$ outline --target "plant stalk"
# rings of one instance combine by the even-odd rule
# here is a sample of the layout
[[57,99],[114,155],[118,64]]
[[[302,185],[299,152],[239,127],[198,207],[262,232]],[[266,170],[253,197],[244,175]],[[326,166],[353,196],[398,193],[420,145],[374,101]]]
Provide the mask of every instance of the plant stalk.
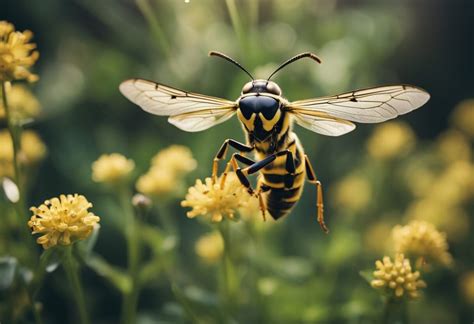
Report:
[[89,324],[90,322],[88,318],[83,290],[79,277],[78,272],[79,268],[76,260],[73,255],[73,246],[72,245],[64,247],[63,264],[64,268],[69,281],[71,284],[72,291],[78,308],[79,314],[80,324]]
[[136,322],[136,315],[138,303],[139,291],[139,261],[140,257],[139,252],[140,247],[137,229],[138,227],[137,221],[131,203],[131,194],[125,186],[122,186],[119,191],[119,198],[125,218],[125,228],[124,230],[127,242],[128,273],[131,279],[131,286],[130,290],[125,292],[123,296],[122,309],[122,315],[121,322],[124,324]]

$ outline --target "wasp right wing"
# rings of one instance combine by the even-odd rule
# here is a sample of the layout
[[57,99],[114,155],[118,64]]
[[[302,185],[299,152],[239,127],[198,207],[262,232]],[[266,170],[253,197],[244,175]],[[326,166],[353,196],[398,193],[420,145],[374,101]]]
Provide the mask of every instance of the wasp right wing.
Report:
[[168,121],[172,124],[181,129],[190,132],[202,131],[225,121],[232,117],[237,108],[236,102],[209,96],[188,92],[150,81],[139,79],[131,79],[123,82],[119,88],[123,95],[149,113],[161,116],[169,116]]
[[371,123],[379,123],[409,112],[422,106],[429,100],[430,96],[427,92],[417,87],[406,85],[394,85],[358,90],[334,96],[303,100],[291,102],[286,105],[287,110],[295,117],[298,124],[311,130],[325,135],[336,136],[342,135],[354,129],[355,125],[350,122]]

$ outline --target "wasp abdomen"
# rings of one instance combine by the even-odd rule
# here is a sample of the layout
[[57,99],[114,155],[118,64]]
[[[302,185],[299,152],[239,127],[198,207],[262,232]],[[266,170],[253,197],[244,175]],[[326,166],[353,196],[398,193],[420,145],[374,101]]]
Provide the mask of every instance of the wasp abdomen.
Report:
[[299,186],[301,187],[286,189],[288,188],[274,189],[270,189],[266,196],[266,205],[268,213],[275,219],[278,219],[288,214],[299,199],[302,193],[303,185]]

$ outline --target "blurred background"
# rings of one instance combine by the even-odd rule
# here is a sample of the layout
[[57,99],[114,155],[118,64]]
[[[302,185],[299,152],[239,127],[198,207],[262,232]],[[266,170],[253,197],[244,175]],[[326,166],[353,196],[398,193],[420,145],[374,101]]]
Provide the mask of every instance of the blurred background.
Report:
[[[119,152],[134,160],[136,176],[145,173],[154,154],[170,145],[179,144],[189,147],[198,163],[197,169],[186,177],[186,187],[210,175],[212,158],[225,138],[245,139],[236,118],[204,132],[191,134],[176,129],[163,118],[149,115],[125,99],[117,89],[121,81],[134,77],[152,80],[186,90],[235,100],[248,77],[229,63],[206,56],[210,50],[222,51],[239,61],[256,77],[265,77],[280,63],[301,51],[315,52],[324,62],[320,65],[304,60],[282,70],[274,79],[281,87],[286,98],[292,100],[335,94],[355,89],[379,85],[405,83],[419,86],[431,93],[431,100],[421,109],[401,117],[387,128],[361,124],[354,132],[339,138],[324,137],[294,126],[325,189],[327,223],[332,233],[325,235],[315,220],[315,189],[307,185],[302,199],[289,217],[262,229],[263,254],[259,256],[257,288],[242,283],[243,292],[258,288],[263,300],[256,306],[243,301],[237,322],[374,322],[381,306],[379,296],[359,274],[361,270],[372,269],[375,260],[390,252],[386,245],[392,227],[416,219],[428,220],[446,233],[455,262],[452,268],[433,271],[424,279],[429,283],[422,299],[410,304],[410,317],[415,322],[445,323],[470,322],[474,317],[474,241],[470,233],[474,225],[472,144],[473,140],[474,56],[474,3],[469,0],[440,1],[244,0],[228,1],[206,0],[71,1],[49,0],[41,1],[3,0],[0,19],[12,22],[18,30],[32,29],[41,56],[34,70],[41,79],[31,87],[41,106],[40,118],[26,128],[35,130],[47,147],[47,154],[37,171],[29,193],[29,205],[38,205],[46,199],[64,193],[83,193],[94,205],[94,212],[101,217],[101,233],[95,249],[107,261],[119,267],[126,264],[125,244],[113,218],[121,217],[119,208],[106,190],[91,180],[91,163],[104,153]],[[214,302],[216,266],[204,263],[194,251],[195,241],[210,228],[198,221],[186,219],[186,210],[178,205],[187,191],[183,190],[163,200],[178,225],[179,245],[176,255],[180,284],[195,304]],[[166,277],[161,275],[142,291],[139,306],[140,322],[183,322]],[[83,278],[94,323],[115,322],[119,317],[120,294],[92,270],[84,269]],[[71,302],[64,295],[61,276],[50,276],[40,294],[48,324],[72,321]],[[244,236],[241,249],[249,248]],[[203,315],[213,318],[203,305]]]

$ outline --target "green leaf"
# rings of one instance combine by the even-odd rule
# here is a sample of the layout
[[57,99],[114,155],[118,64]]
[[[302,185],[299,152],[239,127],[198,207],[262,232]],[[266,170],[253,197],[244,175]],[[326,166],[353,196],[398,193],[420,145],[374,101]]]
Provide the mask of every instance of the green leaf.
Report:
[[9,256],[3,256],[5,257],[0,257],[0,290],[4,290],[9,288],[12,284],[14,280],[15,276],[15,274],[18,263],[16,258]]
[[374,279],[373,274],[373,270],[367,270],[369,269],[365,270],[359,271],[360,276],[363,278],[370,284],[373,279]]
[[104,259],[97,255],[94,254],[85,260],[86,264],[99,275],[107,279],[111,283],[119,290],[123,293],[128,293],[131,289],[132,285],[130,277],[118,268],[111,265]]

